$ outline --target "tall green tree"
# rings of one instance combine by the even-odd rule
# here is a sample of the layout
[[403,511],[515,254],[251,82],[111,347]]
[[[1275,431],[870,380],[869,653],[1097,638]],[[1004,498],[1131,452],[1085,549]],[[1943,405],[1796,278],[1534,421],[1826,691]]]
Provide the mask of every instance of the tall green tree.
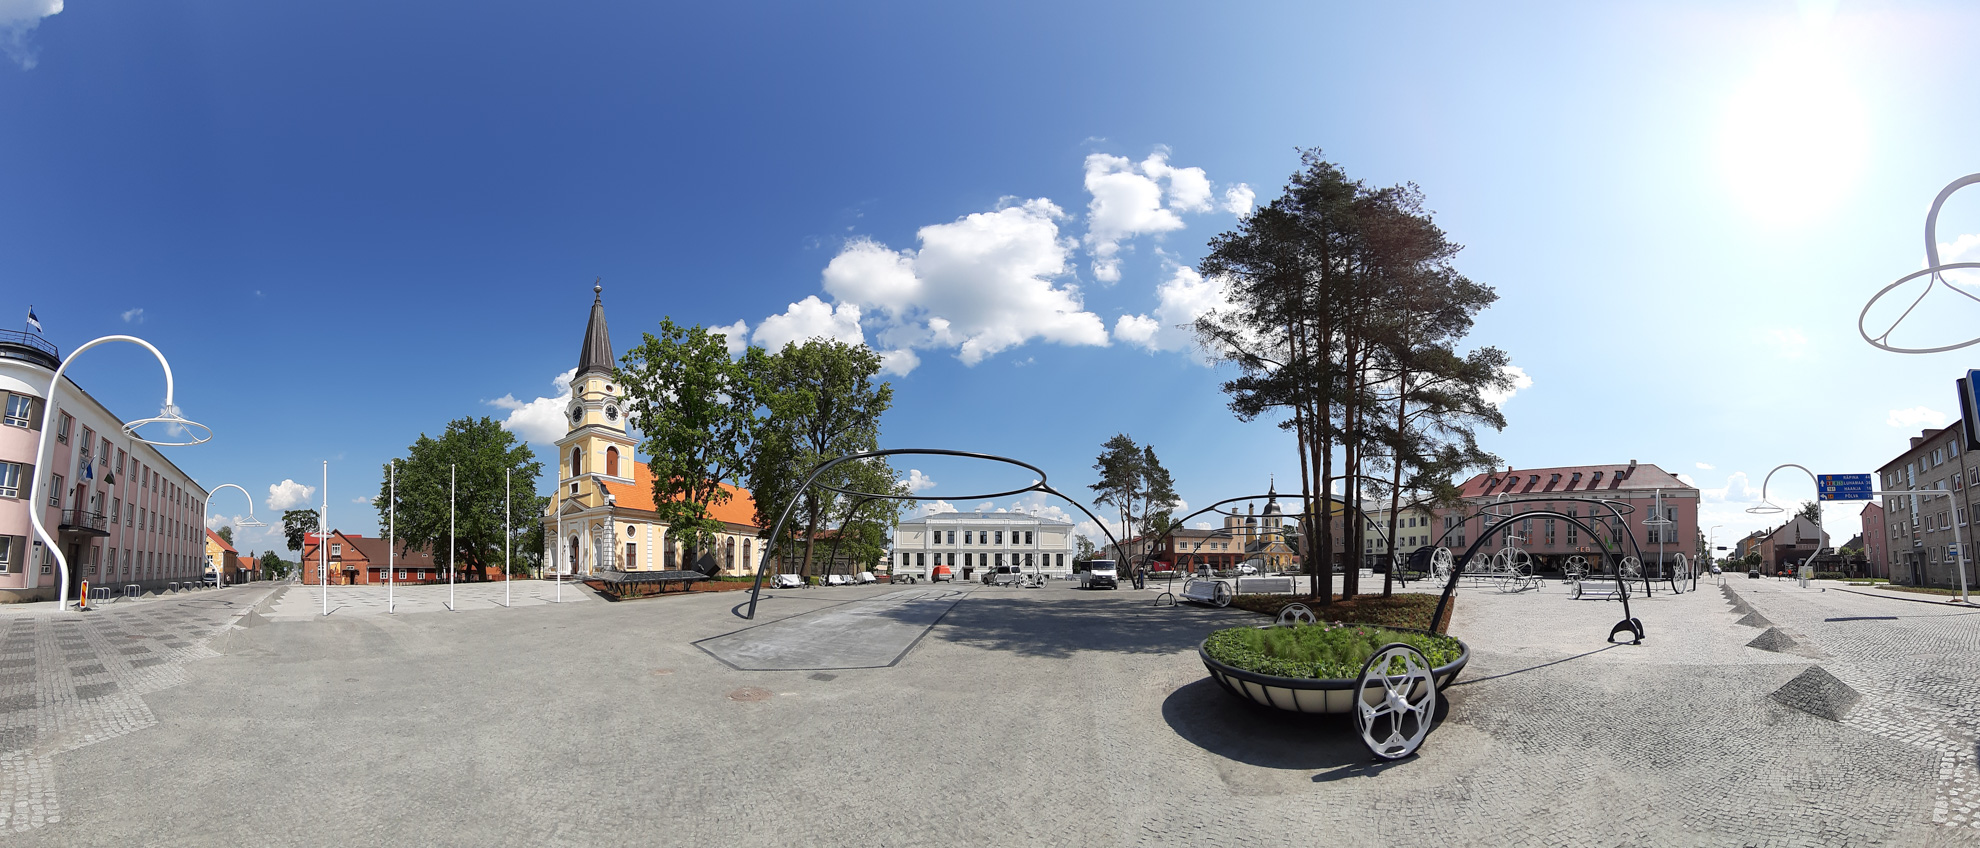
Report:
[[[780,547],[802,541],[801,574],[809,577],[821,526],[838,500],[835,494],[817,485],[797,492],[802,481],[821,463],[845,454],[877,449],[881,417],[891,405],[892,385],[876,380],[881,368],[880,357],[868,347],[815,337],[801,344],[791,343],[773,354],[752,349],[744,359],[763,411],[749,458],[747,476],[760,525],[767,534],[787,504],[795,500],[794,523],[802,529],[787,527],[784,539],[770,541]],[[836,467],[822,483],[837,485],[847,482],[856,470],[849,464]]]
[[[448,560],[451,518],[454,563],[464,579],[485,579],[488,567],[503,567],[505,550],[519,554],[533,525],[539,526],[547,498],[535,494],[534,482],[542,469],[529,446],[489,417],[452,420],[437,440],[422,433],[404,456],[382,466],[379,496],[374,500],[381,528],[391,521],[402,550],[423,549],[432,551],[437,566]],[[394,464],[397,468],[396,488],[391,481]],[[505,471],[509,485],[505,513]],[[505,516],[509,535],[505,546]],[[450,508],[450,470],[453,495]]]
[[1799,518],[1804,518],[1819,525],[1821,519],[1819,502],[1810,500],[1801,503],[1795,514]]
[[303,509],[285,511],[282,516],[282,524],[284,531],[284,537],[289,550],[300,552],[303,548],[308,534],[319,532],[319,515],[315,510]]
[[215,535],[219,537],[229,545],[233,545],[233,528],[230,526],[224,526],[215,531]]
[[756,391],[745,361],[730,356],[724,337],[697,326],[684,328],[663,317],[658,335],[645,333],[642,343],[621,357],[620,375],[633,422],[643,436],[641,450],[648,455],[656,511],[691,563],[697,550],[712,548],[725,524],[711,515],[711,508],[726,503],[732,496],[722,485],[742,479],[758,428]]
[[1152,447],[1138,444],[1126,434],[1118,434],[1104,443],[1093,467],[1100,479],[1089,487],[1095,494],[1093,503],[1097,506],[1110,506],[1116,511],[1122,530],[1121,542],[1147,535],[1156,524],[1166,527],[1173,509],[1178,501],[1170,473],[1161,464]]
[[287,577],[295,565],[282,559],[272,550],[263,554],[260,559],[260,568],[269,579],[279,579]]

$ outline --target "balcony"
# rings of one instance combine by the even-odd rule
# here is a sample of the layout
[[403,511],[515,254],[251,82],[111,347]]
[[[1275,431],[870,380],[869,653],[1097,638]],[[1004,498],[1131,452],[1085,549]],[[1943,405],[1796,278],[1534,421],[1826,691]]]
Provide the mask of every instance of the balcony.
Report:
[[106,536],[110,535],[106,528],[108,519],[104,514],[80,509],[71,509],[61,512],[61,521],[58,529],[63,532],[71,532],[94,536]]
[[22,331],[0,330],[0,357],[17,359],[35,363],[52,370],[58,366],[60,361],[58,350],[55,346],[38,335]]

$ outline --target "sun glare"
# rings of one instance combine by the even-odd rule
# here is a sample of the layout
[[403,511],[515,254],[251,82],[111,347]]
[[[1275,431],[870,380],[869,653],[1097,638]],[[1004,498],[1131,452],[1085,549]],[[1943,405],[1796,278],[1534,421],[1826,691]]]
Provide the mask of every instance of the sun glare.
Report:
[[1854,87],[1832,54],[1816,40],[1807,37],[1760,60],[1753,75],[1732,92],[1727,104],[1721,149],[1727,184],[1741,205],[1768,225],[1792,225],[1812,220],[1835,208],[1854,184],[1867,159],[1868,138],[1865,109]]

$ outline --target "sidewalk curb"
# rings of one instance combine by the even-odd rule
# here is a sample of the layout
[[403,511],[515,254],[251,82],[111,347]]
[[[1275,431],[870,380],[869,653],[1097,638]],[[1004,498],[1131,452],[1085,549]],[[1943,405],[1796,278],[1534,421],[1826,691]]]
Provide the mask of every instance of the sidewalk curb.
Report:
[[1969,604],[1955,600],[1936,601],[1921,597],[1902,597],[1892,594],[1867,592],[1856,589],[1836,587],[1822,587],[1827,589],[1870,597],[1909,602],[1931,604],[1943,608],[1947,607],[1973,609],[1980,609],[1980,604]]

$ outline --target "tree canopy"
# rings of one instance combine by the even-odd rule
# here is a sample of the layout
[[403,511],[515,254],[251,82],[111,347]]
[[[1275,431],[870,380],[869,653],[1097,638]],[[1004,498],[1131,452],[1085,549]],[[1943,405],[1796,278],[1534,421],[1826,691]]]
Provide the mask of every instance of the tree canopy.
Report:
[[282,516],[282,524],[288,549],[300,552],[303,548],[308,534],[319,532],[319,515],[315,510],[305,509],[286,510]]
[[1106,441],[1092,468],[1099,473],[1099,481],[1088,486],[1095,494],[1094,505],[1114,507],[1122,528],[1122,542],[1146,534],[1155,526],[1166,527],[1172,510],[1178,502],[1170,473],[1161,465],[1151,445],[1139,445],[1127,434],[1118,434]]
[[658,335],[646,333],[641,344],[621,357],[620,375],[633,422],[644,438],[639,448],[647,455],[658,519],[668,525],[670,536],[690,551],[711,547],[725,524],[711,515],[710,508],[727,502],[732,495],[721,484],[741,478],[757,436],[757,391],[744,362],[730,357],[724,337],[696,326],[684,328],[663,317]]
[[394,534],[402,550],[423,549],[432,550],[436,564],[443,567],[449,556],[450,518],[454,542],[451,551],[456,568],[469,578],[485,577],[487,567],[503,567],[505,551],[520,551],[533,525],[539,526],[546,499],[535,494],[534,483],[542,467],[527,444],[486,416],[452,420],[437,440],[422,433],[403,458],[390,461],[381,469],[381,488],[375,501],[381,529]]

